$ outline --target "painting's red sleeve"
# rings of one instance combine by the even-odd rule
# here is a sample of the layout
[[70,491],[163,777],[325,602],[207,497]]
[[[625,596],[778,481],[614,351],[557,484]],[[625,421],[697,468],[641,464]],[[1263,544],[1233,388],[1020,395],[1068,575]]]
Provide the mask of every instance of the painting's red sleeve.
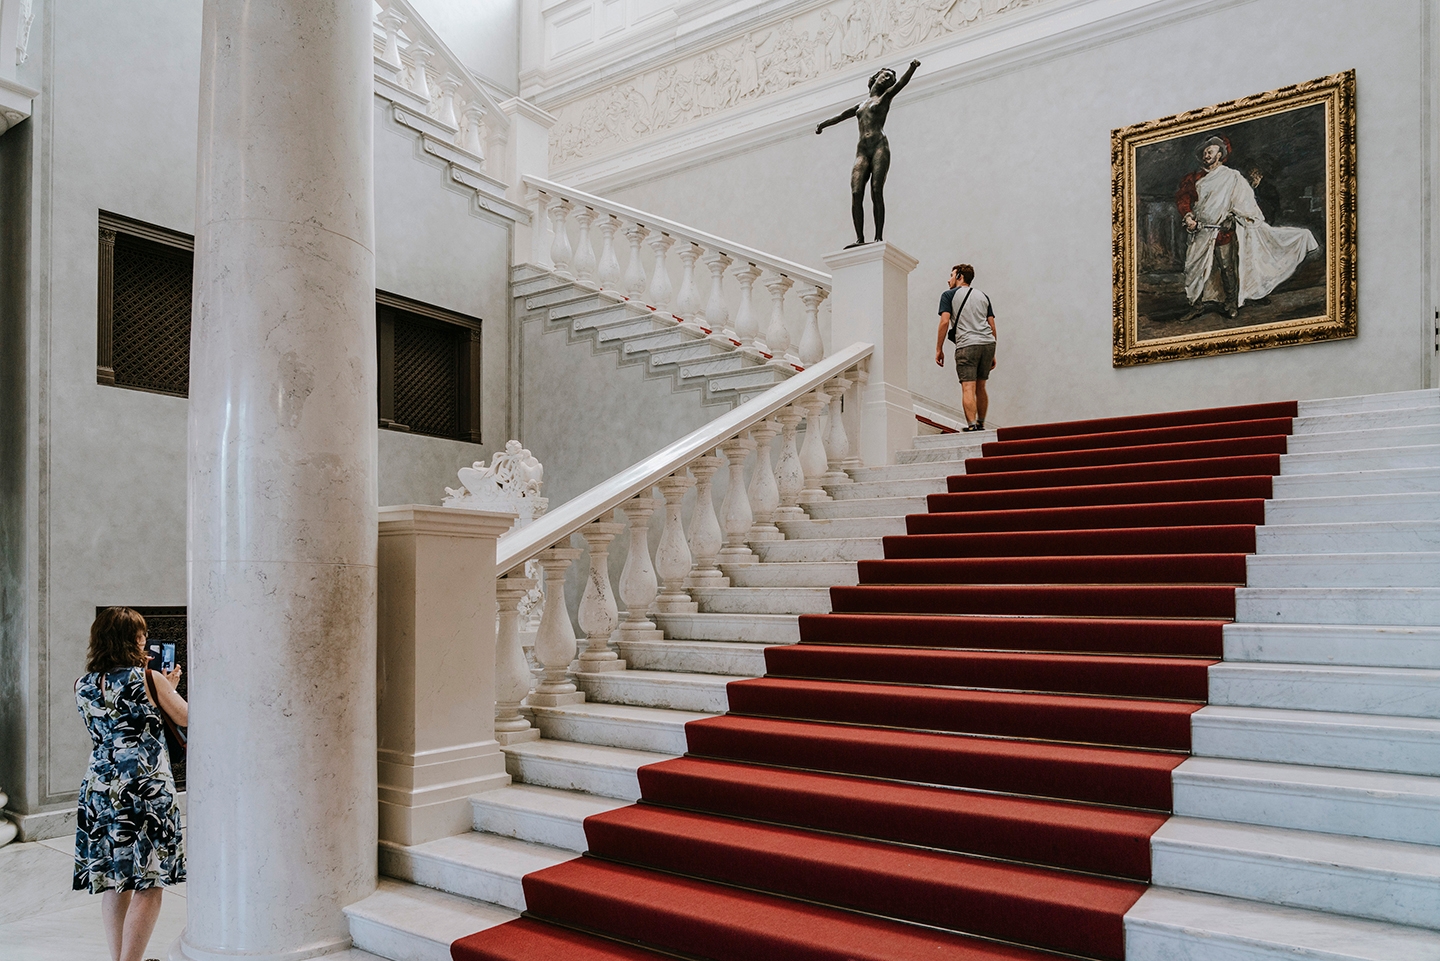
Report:
[[1198,192],[1195,184],[1204,174],[1199,171],[1193,171],[1185,176],[1182,180],[1176,194],[1176,205],[1182,216],[1191,212],[1195,203],[1198,202]]

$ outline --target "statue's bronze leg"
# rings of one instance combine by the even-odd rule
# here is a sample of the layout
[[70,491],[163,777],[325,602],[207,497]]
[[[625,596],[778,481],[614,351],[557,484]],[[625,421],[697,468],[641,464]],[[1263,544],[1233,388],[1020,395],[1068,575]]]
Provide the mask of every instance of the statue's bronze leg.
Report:
[[860,152],[852,170],[851,182],[852,194],[852,217],[856,233],[857,242],[853,246],[864,245],[864,220],[863,201],[866,182],[871,178],[871,158]]
[[883,240],[885,213],[883,191],[890,163],[890,156],[887,141],[883,140],[874,150],[871,184],[872,206],[875,225],[875,242]]

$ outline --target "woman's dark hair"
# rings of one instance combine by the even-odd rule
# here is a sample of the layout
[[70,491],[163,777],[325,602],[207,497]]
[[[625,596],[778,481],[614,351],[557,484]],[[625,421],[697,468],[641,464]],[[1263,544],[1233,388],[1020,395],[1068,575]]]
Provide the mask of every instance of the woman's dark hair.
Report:
[[106,673],[127,668],[145,666],[148,659],[139,644],[140,634],[148,631],[145,619],[135,610],[124,607],[110,607],[101,611],[92,624],[88,649],[86,671]]

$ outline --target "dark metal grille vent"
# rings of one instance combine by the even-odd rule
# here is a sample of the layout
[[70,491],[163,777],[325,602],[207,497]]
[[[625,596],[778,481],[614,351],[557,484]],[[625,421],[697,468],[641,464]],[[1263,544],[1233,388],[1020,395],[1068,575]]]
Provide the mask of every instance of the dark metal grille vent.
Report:
[[115,242],[113,293],[113,363],[116,385],[182,396],[188,395],[188,377],[193,265],[192,254],[119,233]]
[[[179,694],[188,700],[188,648],[187,608],[183,606],[162,607],[134,607],[145,619],[147,627],[147,644],[158,643],[174,643],[176,647],[176,661],[182,668],[182,673],[177,689]],[[172,759],[172,769],[177,789],[185,790],[186,766],[184,758]],[[96,607],[97,615],[104,608]]]
[[402,316],[397,318],[394,327],[394,420],[409,427],[411,432],[450,438],[459,435],[459,349],[457,331],[421,323]]

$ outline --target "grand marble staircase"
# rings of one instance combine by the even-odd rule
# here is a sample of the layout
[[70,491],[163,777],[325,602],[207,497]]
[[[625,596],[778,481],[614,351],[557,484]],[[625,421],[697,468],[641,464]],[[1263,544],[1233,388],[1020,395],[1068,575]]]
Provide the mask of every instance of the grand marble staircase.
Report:
[[[1236,602],[1236,621],[1224,627],[1224,661],[1209,668],[1209,704],[1192,715],[1192,755],[1173,774],[1174,815],[1151,839],[1153,886],[1125,917],[1127,959],[1344,958],[1405,961],[1440,958],[1440,752],[1440,447],[1440,393],[1430,391],[1302,403]],[[825,487],[831,499],[804,504],[806,517],[780,522],[786,540],[755,543],[760,562],[725,569],[731,586],[694,591],[701,613],[656,615],[666,639],[620,643],[627,670],[577,676],[586,703],[533,710],[544,739],[506,748],[513,784],[473,799],[475,832],[406,849],[382,849],[382,889],[348,910],[355,945],[392,959],[449,958],[449,941],[515,917],[525,906],[520,878],[586,850],[583,819],[638,799],[637,768],[685,752],[685,722],[726,711],[726,683],[765,673],[763,647],[799,640],[797,614],[830,611],[830,586],[858,583],[856,561],[883,558],[882,536],[906,533],[905,515],[919,513],[993,434],[923,436],[890,467],[851,470],[847,480]]]

